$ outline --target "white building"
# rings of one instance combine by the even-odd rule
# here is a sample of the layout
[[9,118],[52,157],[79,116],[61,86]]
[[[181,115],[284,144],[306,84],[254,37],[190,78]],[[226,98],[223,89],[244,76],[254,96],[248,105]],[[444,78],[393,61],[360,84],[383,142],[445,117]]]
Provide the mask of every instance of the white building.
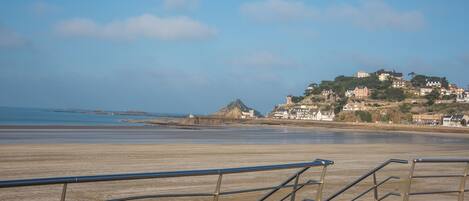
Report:
[[457,94],[456,102],[461,103],[469,103],[469,92],[465,92],[465,93],[458,95]]
[[270,115],[274,118],[281,119],[289,119],[306,120],[327,121],[332,121],[335,117],[335,115],[333,111],[325,112],[318,110],[317,111],[312,109],[306,108],[296,107],[298,108],[294,108],[287,111],[286,110],[280,111],[276,111]]
[[316,114],[315,116],[315,120],[320,121],[333,121],[335,117],[335,113],[333,111],[325,112],[324,113],[319,110]]
[[460,114],[462,115],[451,115],[445,116],[442,118],[443,124],[443,126],[454,127],[460,127],[467,126],[467,122],[469,121],[469,116]]
[[427,81],[426,84],[427,87],[436,87],[440,88],[442,85],[440,81]]
[[394,80],[392,84],[392,87],[395,88],[402,88],[406,87],[406,81],[402,80]]
[[362,71],[358,71],[355,75],[355,77],[360,78],[365,78],[370,76],[370,74],[366,72]]
[[252,110],[250,110],[247,112],[240,112],[242,113],[241,118],[242,119],[255,118],[255,114],[254,110],[250,109]]
[[433,88],[420,88],[420,96],[425,96],[429,94],[433,91]]
[[388,73],[382,73],[378,75],[378,79],[381,81],[385,81],[389,79],[390,74]]
[[281,119],[289,119],[289,115],[288,111],[284,110],[279,110],[281,111],[276,111],[271,114],[272,118]]

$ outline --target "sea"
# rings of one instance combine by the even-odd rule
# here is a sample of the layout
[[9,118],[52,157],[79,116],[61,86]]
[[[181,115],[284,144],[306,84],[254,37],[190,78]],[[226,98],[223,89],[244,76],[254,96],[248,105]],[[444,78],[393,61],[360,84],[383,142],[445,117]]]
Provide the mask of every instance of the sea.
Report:
[[[159,117],[158,113],[147,116],[117,115],[75,112],[64,112],[63,110],[49,109],[0,107],[0,139],[0,144],[39,144],[43,143],[52,144],[57,143],[112,144],[170,144],[174,143],[181,144],[379,144],[383,143],[392,144],[456,144],[469,145],[469,138],[462,135],[419,134],[411,132],[391,132],[348,130],[339,130],[319,128],[302,128],[274,126],[228,126],[184,129],[160,126],[146,126],[142,124],[128,123],[125,119],[142,119]],[[74,126],[79,125],[92,126],[87,128],[53,128],[57,125],[69,125]],[[22,128],[21,125],[51,125],[51,127],[37,128]],[[1,125],[17,125],[17,128],[1,127]],[[93,126],[111,126],[102,128]],[[166,114],[160,116],[170,116]]]
[[152,116],[122,115],[99,114],[90,112],[85,112],[81,110],[47,109],[41,108],[30,108],[8,107],[0,107],[0,125],[72,125],[95,126],[103,125],[104,126],[138,126],[143,124],[131,123],[127,122],[124,120],[133,119],[145,119],[158,117],[158,114],[152,114]]

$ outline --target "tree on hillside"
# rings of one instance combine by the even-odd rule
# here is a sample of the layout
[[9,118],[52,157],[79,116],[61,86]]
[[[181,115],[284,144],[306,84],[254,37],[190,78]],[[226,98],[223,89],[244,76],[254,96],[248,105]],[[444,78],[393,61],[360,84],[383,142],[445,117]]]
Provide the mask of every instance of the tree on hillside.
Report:
[[412,86],[417,87],[424,87],[426,86],[426,82],[427,78],[425,75],[415,75],[411,80],[411,82]]
[[411,78],[411,79],[415,77],[416,73],[414,72],[410,72],[409,74],[408,72],[408,76],[412,77]]
[[437,89],[433,89],[432,92],[425,96],[425,97],[428,101],[428,103],[427,101],[428,105],[433,105],[436,99],[437,101],[438,97],[439,99],[440,93]]
[[371,96],[369,96],[373,99],[383,100],[394,101],[401,101],[405,99],[406,98],[405,95],[404,91],[402,89],[394,88],[387,88],[385,89],[380,89],[372,91]]
[[304,99],[304,97],[302,96],[292,96],[292,101],[293,103],[297,103]]
[[385,90],[386,100],[393,101],[401,101],[405,99],[405,95],[403,90],[402,89],[394,88],[389,88]]

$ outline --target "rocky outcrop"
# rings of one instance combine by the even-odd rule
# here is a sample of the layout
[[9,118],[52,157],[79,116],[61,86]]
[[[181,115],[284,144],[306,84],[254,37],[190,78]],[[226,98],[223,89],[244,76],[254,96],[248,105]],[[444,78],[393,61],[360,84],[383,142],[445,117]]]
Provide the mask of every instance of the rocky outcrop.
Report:
[[221,108],[218,112],[214,113],[213,116],[225,118],[239,119],[254,118],[262,117],[262,115],[257,111],[245,105],[240,99],[236,99],[236,100],[230,103],[225,107]]

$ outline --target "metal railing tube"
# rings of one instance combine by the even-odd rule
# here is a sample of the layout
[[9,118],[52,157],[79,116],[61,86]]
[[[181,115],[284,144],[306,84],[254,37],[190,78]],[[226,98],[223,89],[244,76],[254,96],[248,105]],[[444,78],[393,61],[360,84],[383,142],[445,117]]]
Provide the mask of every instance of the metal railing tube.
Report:
[[67,184],[74,183],[99,182],[108,181],[131,180],[147,179],[176,177],[195,176],[203,176],[225,174],[243,173],[250,172],[266,171],[286,169],[293,169],[307,167],[313,167],[333,164],[333,161],[321,161],[317,160],[312,162],[271,165],[264,166],[244,167],[237,168],[217,169],[200,170],[178,171],[164,172],[142,173],[114,174],[105,175],[85,176],[61,177],[48,178],[28,179],[12,180],[0,181],[0,188],[5,188],[27,186],[60,184],[69,183]]
[[386,166],[391,163],[396,163],[407,164],[408,162],[407,160],[395,159],[390,159],[384,162],[380,165],[373,169],[368,172],[344,187],[332,195],[328,198],[325,200],[327,201],[331,200],[335,198],[360,182],[368,177]]

